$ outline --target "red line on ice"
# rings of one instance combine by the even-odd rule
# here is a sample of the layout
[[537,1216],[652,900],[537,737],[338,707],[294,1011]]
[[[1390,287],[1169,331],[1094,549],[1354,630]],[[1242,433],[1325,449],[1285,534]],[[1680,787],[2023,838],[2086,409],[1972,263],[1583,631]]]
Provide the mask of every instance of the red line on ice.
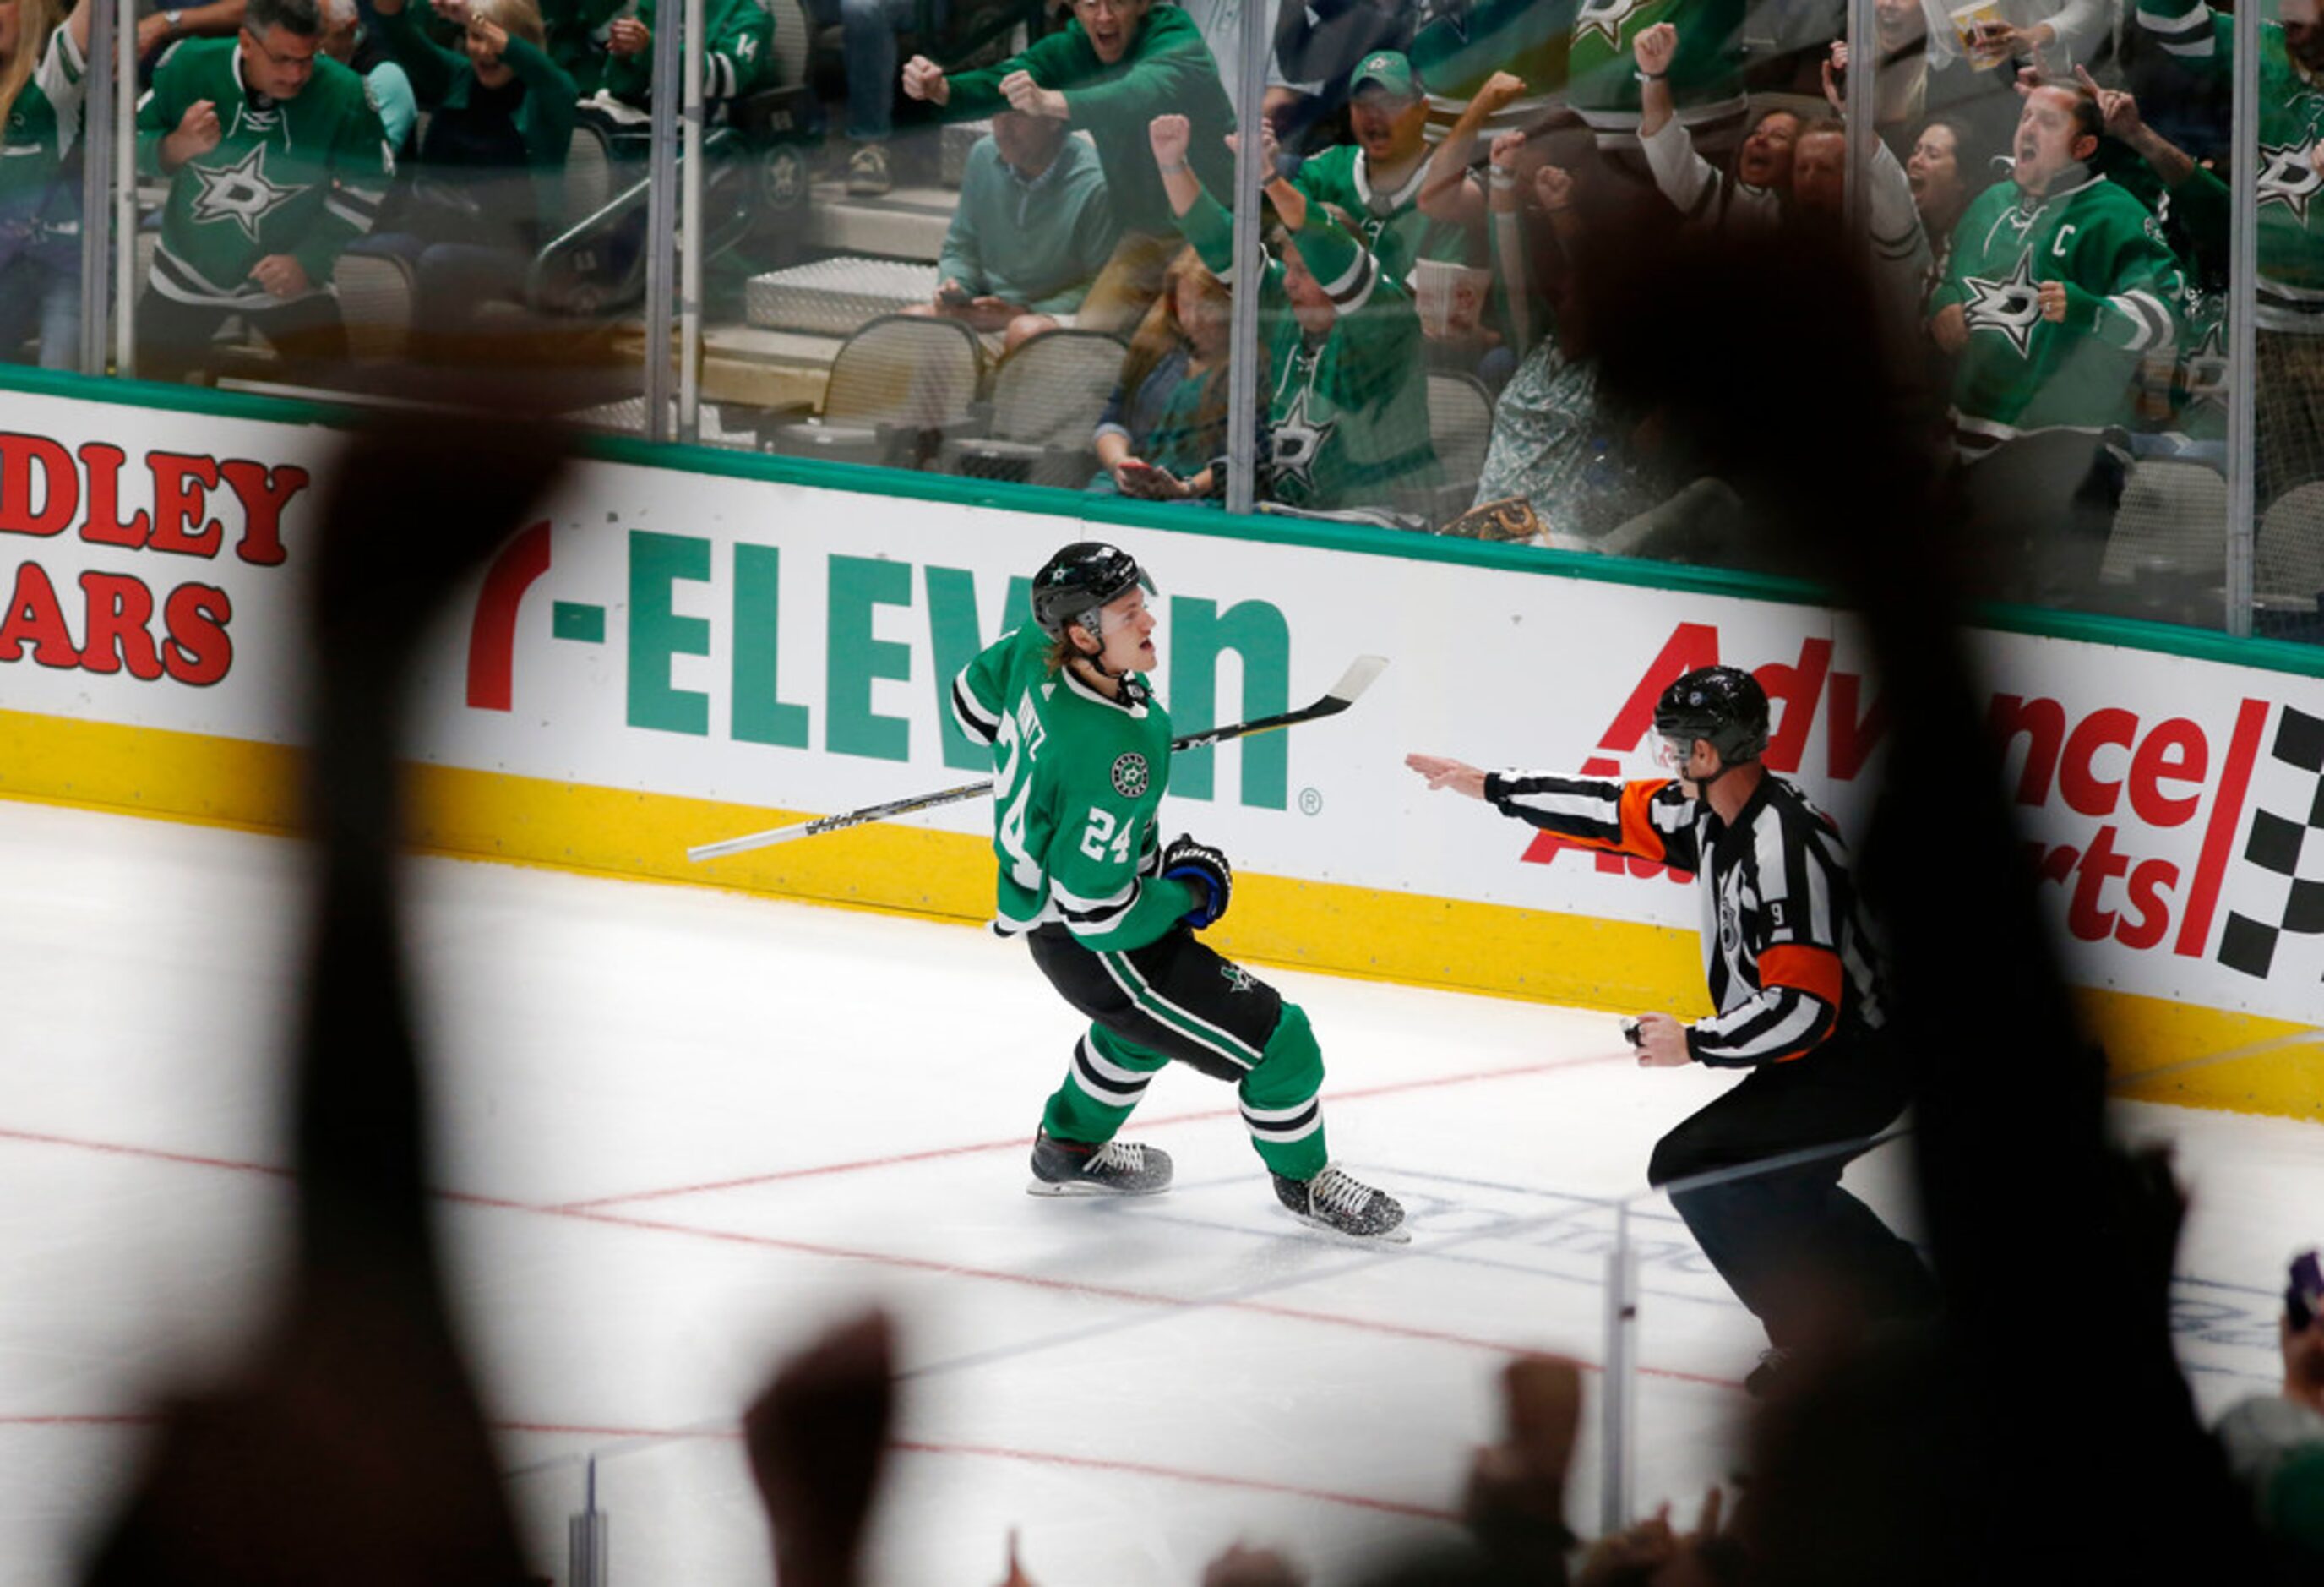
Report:
[[[559,1212],[583,1212],[610,1206],[900,1166],[916,1162],[1005,1149],[1028,1149],[1029,1137],[1014,1136],[1003,1140],[771,1172],[722,1180],[622,1194],[562,1204]],[[1372,1087],[1331,1091],[1324,1100],[1336,1103],[1414,1091],[1543,1074],[1570,1068],[1616,1062],[1628,1054],[1608,1054],[1389,1084]],[[1238,1116],[1234,1108],[1217,1108],[1139,1119],[1144,1128]]]
[[[676,1223],[615,1213],[533,1204],[462,1192],[437,1190],[429,1194],[454,1204],[798,1254],[1154,1306],[1189,1310],[1215,1308],[1509,1355],[1523,1352],[1529,1346],[1423,1327],[1327,1313],[1259,1300],[1191,1297],[972,1267],[958,1263]],[[1,1139],[282,1178],[290,1177],[287,1170],[268,1165],[0,1128]],[[1675,1370],[1639,1366],[1641,1375],[1723,1389],[1739,1387],[1730,1379]],[[1566,1060],[1554,1066],[1609,1059]],[[1587,1361],[1580,1363],[1588,1370],[1603,1370]]]

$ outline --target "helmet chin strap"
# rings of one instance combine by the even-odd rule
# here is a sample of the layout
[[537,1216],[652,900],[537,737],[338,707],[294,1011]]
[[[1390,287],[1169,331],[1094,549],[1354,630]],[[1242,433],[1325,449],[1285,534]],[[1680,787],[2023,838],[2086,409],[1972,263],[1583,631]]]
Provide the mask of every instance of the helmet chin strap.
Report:
[[1105,639],[1103,630],[1104,612],[1101,609],[1095,613],[1096,623],[1095,627],[1076,622],[1070,626],[1079,627],[1097,639],[1099,649],[1093,652],[1082,651],[1076,643],[1073,659],[1084,664],[1100,678],[1118,684],[1128,678],[1134,669],[1115,669],[1108,667],[1103,660]]

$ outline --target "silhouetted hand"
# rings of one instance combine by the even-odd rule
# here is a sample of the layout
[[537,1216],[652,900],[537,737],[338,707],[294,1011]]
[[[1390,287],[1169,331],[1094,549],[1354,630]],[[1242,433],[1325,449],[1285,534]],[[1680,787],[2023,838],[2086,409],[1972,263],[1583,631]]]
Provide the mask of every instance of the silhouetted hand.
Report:
[[864,1530],[886,1453],[893,1409],[892,1327],[885,1314],[872,1312],[835,1326],[784,1365],[743,1416],[747,1455],[772,1528],[778,1577],[783,1587],[853,1587]]

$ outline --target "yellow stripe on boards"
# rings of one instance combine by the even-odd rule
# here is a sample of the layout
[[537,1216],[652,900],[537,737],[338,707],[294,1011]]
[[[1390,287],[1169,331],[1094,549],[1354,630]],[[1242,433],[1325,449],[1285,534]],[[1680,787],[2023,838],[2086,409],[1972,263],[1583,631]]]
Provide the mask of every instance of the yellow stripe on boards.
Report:
[[[417,763],[411,766],[414,846],[440,853],[639,879],[711,886],[982,925],[993,907],[992,853],[982,837],[882,823],[694,865],[684,859],[687,846],[817,815]],[[1236,908],[1206,938],[1223,953],[1257,963],[1624,1012],[1659,1009],[1692,1018],[1707,1011],[1695,933],[1574,915],[1246,873],[1238,877]],[[302,755],[285,746],[0,709],[0,795],[280,834],[294,831]],[[2294,1022],[2107,990],[2077,989],[2077,1002],[2108,1055],[2116,1096],[2324,1121],[2324,1030]]]

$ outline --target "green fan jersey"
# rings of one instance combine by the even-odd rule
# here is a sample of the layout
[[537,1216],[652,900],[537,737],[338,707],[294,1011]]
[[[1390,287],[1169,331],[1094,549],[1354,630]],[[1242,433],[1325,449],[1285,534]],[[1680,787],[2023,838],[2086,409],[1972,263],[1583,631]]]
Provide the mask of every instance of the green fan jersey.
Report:
[[1430,95],[1458,102],[1471,98],[1495,71],[1507,71],[1520,77],[1536,95],[1552,92],[1565,83],[1567,46],[1578,0],[1423,0],[1407,58]]
[[1204,900],[1189,883],[1159,876],[1158,808],[1168,779],[1172,734],[1167,715],[1138,674],[1124,680],[1122,698],[1110,699],[1066,668],[1050,670],[1047,635],[1030,624],[1003,636],[957,675],[952,704],[964,731],[994,747],[995,853],[999,862],[996,929],[1011,936],[1052,922],[1064,924],[1085,947],[1126,952],[1158,940]]
[[[703,92],[706,100],[727,100],[750,94],[775,78],[773,18],[756,0],[706,0],[706,51]],[[602,78],[604,89],[618,98],[644,104],[651,93],[653,51],[649,48],[631,56],[608,57]],[[634,17],[651,31],[655,24],[657,0],[640,0]]]
[[1340,143],[1303,161],[1291,180],[1311,201],[1336,205],[1355,226],[1358,238],[1374,255],[1383,272],[1400,281],[1409,281],[1415,262],[1424,259],[1469,265],[1483,264],[1482,244],[1460,225],[1433,219],[1418,210],[1417,198],[1426,176],[1426,161],[1395,191],[1379,191],[1371,186],[1369,157],[1360,146]]
[[1010,106],[999,85],[1019,69],[1039,86],[1064,93],[1070,111],[1070,125],[1089,134],[1103,172],[1109,202],[1125,231],[1168,235],[1173,216],[1151,151],[1148,130],[1154,117],[1167,113],[1184,114],[1193,125],[1187,158],[1202,182],[1215,192],[1233,191],[1233,157],[1222,141],[1237,122],[1214,60],[1195,23],[1177,5],[1166,3],[1152,5],[1121,58],[1111,63],[1102,61],[1078,18],[997,66],[949,75],[945,117],[954,120],[988,116]]
[[[2324,176],[2316,164],[2319,141],[2324,138],[2324,72],[2306,70],[2291,56],[2284,30],[2279,22],[2262,22],[2260,36],[2259,147],[2256,323],[2265,330],[2324,336]],[[2232,17],[2214,14],[2204,0],[2137,0],[2134,21],[2190,70],[2227,79],[2232,75]]]
[[[1259,286],[1261,328],[1267,349],[1267,495],[1286,505],[1323,511],[1388,505],[1397,490],[1432,488],[1441,477],[1431,438],[1422,331],[1410,293],[1318,205],[1311,204],[1295,242],[1306,266],[1338,308],[1338,318],[1320,343],[1310,341],[1290,308],[1282,262],[1268,257]],[[1213,273],[1234,285],[1232,217],[1205,192],[1178,224]]]
[[[261,258],[285,254],[297,259],[316,292],[328,291],[334,264],[346,245],[372,228],[393,170],[393,155],[363,78],[337,60],[318,55],[310,79],[295,97],[279,101],[244,89],[236,38],[181,41],[164,55],[137,112],[139,170],[171,179],[152,274],[152,291],[179,302],[265,309],[281,304],[248,275]],[[223,129],[219,144],[169,173],[160,167],[160,146],[192,104],[210,100]]]
[[1568,63],[1568,105],[1599,134],[1636,134],[1642,106],[1632,41],[1644,30],[1667,21],[1677,29],[1677,47],[1666,78],[1680,121],[1690,125],[1726,114],[1739,114],[1744,108],[1741,37],[1746,7],[1743,0],[1585,0],[1574,19]]
[[[2173,344],[2185,289],[2181,268],[2164,240],[2161,222],[2125,189],[2087,171],[2061,176],[2062,187],[2035,198],[2005,180],[1973,199],[1956,229],[1945,280],[1930,301],[1931,317],[1953,304],[1962,306],[1969,336],[1956,362],[1952,414],[1958,447],[1968,456],[2024,433],[2046,429],[2098,429],[2132,422],[2140,362]],[[2063,321],[2052,323],[2040,311],[2039,288],[2050,280],[2066,283],[2067,309]]]

